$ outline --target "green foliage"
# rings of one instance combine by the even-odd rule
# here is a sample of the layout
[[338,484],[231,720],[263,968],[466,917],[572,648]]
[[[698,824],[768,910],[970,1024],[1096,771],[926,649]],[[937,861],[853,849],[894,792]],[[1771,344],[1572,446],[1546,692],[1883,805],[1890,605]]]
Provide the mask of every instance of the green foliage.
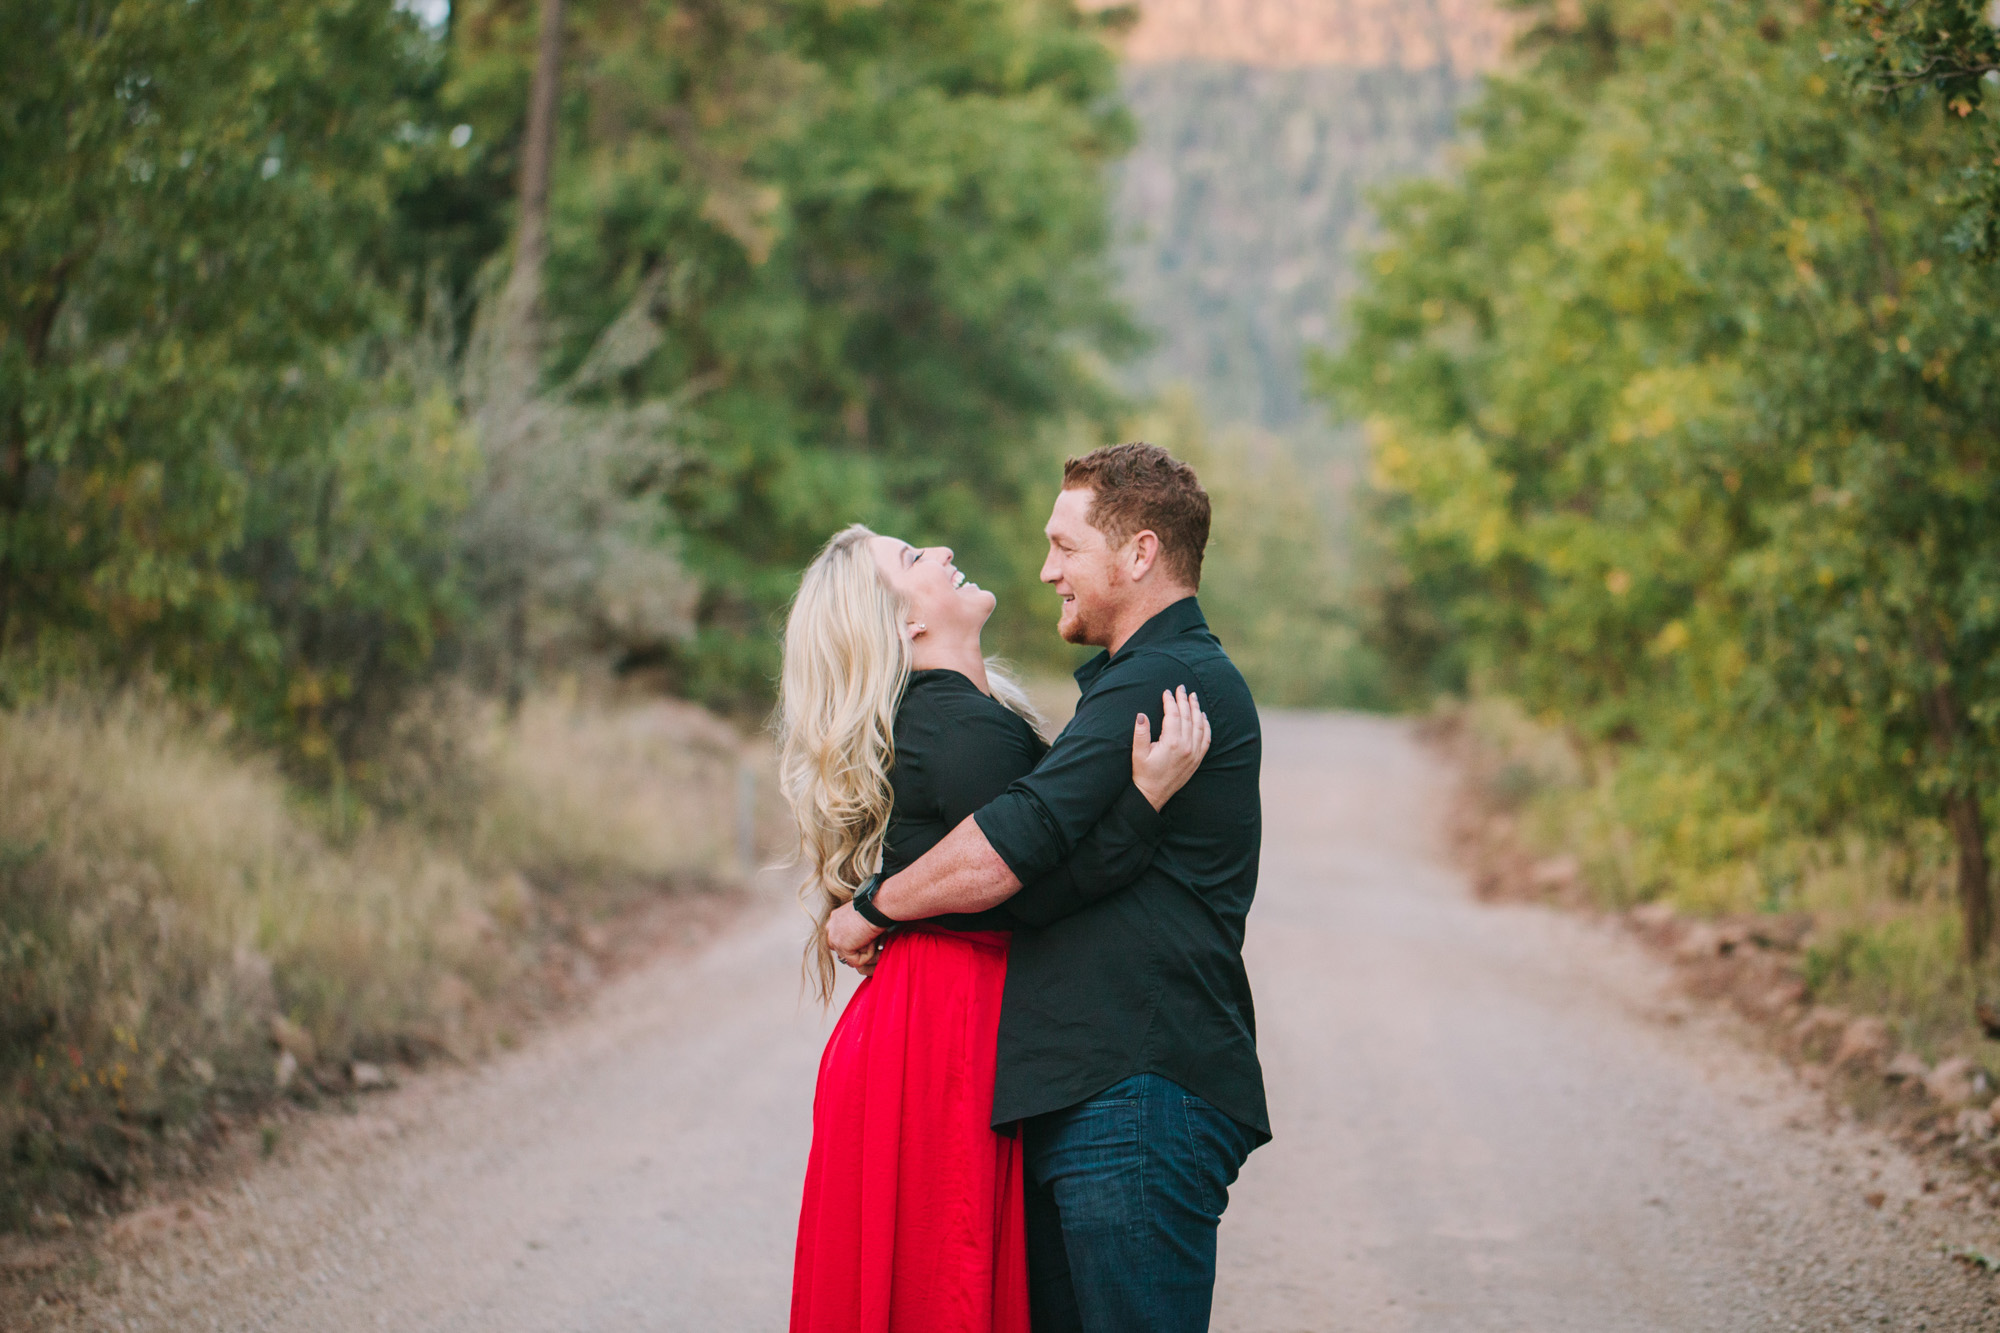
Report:
[[1459,180],[1411,186],[1389,197],[1369,290],[1350,307],[1354,343],[1321,369],[1324,389],[1369,426],[1374,475],[1372,524],[1385,556],[1370,601],[1375,632],[1400,681],[1503,692],[1624,756],[1642,827],[1669,844],[1681,810],[1754,811],[1758,835],[1723,838],[1670,864],[1700,866],[1743,855],[1758,837],[1859,828],[1895,839],[1921,821],[1951,821],[1969,915],[1985,886],[1982,792],[2000,775],[2000,483],[1992,449],[2000,288],[1986,268],[1936,242],[1951,206],[1944,191],[1956,150],[1944,124],[1914,108],[1857,106],[1830,77],[1824,52],[1841,30],[1813,8],[1766,4],[1657,11],[1642,5],[1606,7],[1602,22],[1542,30],[1549,54],[1522,78],[1498,82],[1467,120],[1475,143]]
[[1971,161],[1960,169],[1955,196],[1962,213],[1948,234],[1952,243],[1989,261],[2000,253],[2000,136],[1990,115],[1982,114],[1987,83],[2000,76],[2000,30],[1995,29],[1988,6],[1968,0],[1845,0],[1842,9],[1851,31],[1837,49],[1858,90],[1891,101],[1936,98],[1947,116],[1970,121],[1975,138]]
[[1212,502],[1211,534],[1202,569],[1201,603],[1205,616],[1262,705],[1270,707],[1382,707],[1388,692],[1376,669],[1377,658],[1363,650],[1352,613],[1337,534],[1327,516],[1332,505],[1323,483],[1302,467],[1287,440],[1245,428],[1211,433],[1186,393],[1173,394],[1133,432],[1195,465]]
[[538,7],[523,0],[465,0],[436,31],[384,0],[81,1],[7,9],[0,34],[0,652],[12,681],[91,666],[154,672],[230,708],[334,782],[409,687],[445,664],[583,650],[656,667],[709,700],[760,707],[774,663],[771,624],[798,568],[827,532],[859,516],[919,540],[949,539],[1018,605],[1033,585],[1032,530],[1063,433],[1104,427],[1115,407],[1098,368],[1134,336],[1110,293],[1101,167],[1130,136],[1098,27],[1060,0],[608,4],[568,5],[541,383],[493,383],[473,318],[507,238]]
[[[625,404],[682,395],[688,410],[661,482],[688,568],[701,584],[694,635],[666,658],[682,685],[723,702],[761,699],[774,665],[771,617],[789,595],[796,572],[829,531],[858,517],[917,540],[949,539],[981,577],[1027,597],[1034,565],[1016,541],[1024,506],[1040,507],[1053,472],[1048,429],[1073,415],[1104,422],[1113,406],[1094,367],[1132,339],[1110,289],[1101,170],[1130,138],[1109,52],[1068,4],[990,0],[843,6],[819,4],[574,4],[563,137],[553,198],[548,303],[557,338],[551,374],[568,376],[604,328],[638,299],[659,333],[654,347],[600,392]],[[529,36],[505,5],[468,6],[456,23],[466,46],[457,86],[468,91],[519,83]]]
[[[452,433],[450,404],[398,387],[375,351],[400,339],[366,261],[393,225],[389,183],[401,166],[407,107],[399,89],[421,62],[426,39],[389,5],[352,0],[77,3],[8,7],[0,23],[0,177],[0,552],[0,650],[160,670],[189,689],[227,699],[280,735],[314,744],[325,712],[392,664],[408,670],[423,658],[450,600],[428,557],[407,543],[428,541],[449,498],[430,479],[432,446]],[[409,420],[389,423],[383,409],[397,397]],[[359,642],[342,625],[358,618],[373,627]]]

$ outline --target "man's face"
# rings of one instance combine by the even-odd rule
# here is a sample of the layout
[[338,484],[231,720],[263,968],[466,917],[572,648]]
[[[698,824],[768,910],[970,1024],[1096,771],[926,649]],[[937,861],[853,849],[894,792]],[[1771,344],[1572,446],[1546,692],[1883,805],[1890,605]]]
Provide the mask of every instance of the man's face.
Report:
[[1064,641],[1081,645],[1110,646],[1120,595],[1130,590],[1127,582],[1119,577],[1117,554],[1101,531],[1089,524],[1087,517],[1095,493],[1087,489],[1066,489],[1059,494],[1045,530],[1050,548],[1040,575],[1042,581],[1053,586],[1063,599],[1058,630]]

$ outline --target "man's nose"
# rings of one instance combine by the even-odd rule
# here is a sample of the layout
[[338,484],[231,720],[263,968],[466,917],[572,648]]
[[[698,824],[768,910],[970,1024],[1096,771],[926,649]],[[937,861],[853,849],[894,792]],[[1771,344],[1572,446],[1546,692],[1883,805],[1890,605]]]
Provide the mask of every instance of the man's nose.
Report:
[[1052,553],[1046,560],[1039,574],[1040,581],[1049,584],[1057,583],[1061,576],[1061,571]]

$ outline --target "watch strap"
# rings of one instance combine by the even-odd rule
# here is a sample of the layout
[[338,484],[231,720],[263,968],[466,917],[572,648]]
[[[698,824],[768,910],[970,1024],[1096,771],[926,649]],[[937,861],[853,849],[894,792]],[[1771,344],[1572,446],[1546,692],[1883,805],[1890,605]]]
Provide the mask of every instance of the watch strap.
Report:
[[854,895],[852,904],[858,913],[871,924],[882,930],[892,929],[900,923],[885,915],[875,904],[874,900],[883,878],[879,872],[870,877]]

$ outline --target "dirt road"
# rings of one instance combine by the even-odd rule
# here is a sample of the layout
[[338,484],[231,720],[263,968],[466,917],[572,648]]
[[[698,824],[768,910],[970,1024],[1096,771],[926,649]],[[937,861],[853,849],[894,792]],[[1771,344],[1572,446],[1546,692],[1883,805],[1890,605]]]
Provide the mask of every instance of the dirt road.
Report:
[[[1234,1333],[1447,1333],[2000,1328],[1991,1279],[1940,1254],[1946,1242],[2000,1252],[1992,1227],[1938,1206],[1915,1165],[1869,1133],[1836,1122],[1817,1095],[1733,1037],[1725,1019],[1683,1006],[1654,962],[1609,929],[1541,910],[1475,905],[1439,847],[1444,776],[1398,725],[1360,718],[1272,716],[1267,730],[1265,867],[1249,945],[1278,1139],[1248,1165],[1224,1222],[1216,1328]],[[807,1145],[813,1073],[827,1021],[796,998],[797,914],[774,898],[711,948],[622,978],[584,1016],[481,1071],[440,1075],[321,1123],[240,1182],[205,1197],[170,1233],[108,1247],[102,1279],[77,1308],[37,1326],[146,1330],[424,1330],[757,1333],[784,1327],[795,1203]]]

